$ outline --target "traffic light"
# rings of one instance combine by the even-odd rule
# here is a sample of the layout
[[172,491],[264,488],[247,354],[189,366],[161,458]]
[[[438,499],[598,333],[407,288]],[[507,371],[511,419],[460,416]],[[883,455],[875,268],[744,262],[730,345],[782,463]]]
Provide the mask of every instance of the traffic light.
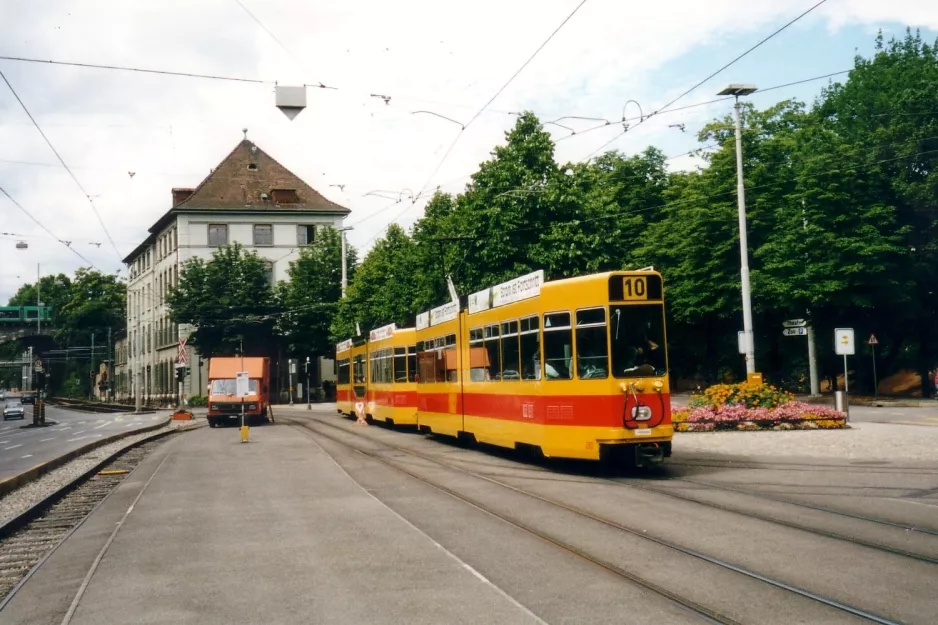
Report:
[[179,367],[175,369],[176,376],[176,380],[180,382],[184,381],[187,374],[187,367]]

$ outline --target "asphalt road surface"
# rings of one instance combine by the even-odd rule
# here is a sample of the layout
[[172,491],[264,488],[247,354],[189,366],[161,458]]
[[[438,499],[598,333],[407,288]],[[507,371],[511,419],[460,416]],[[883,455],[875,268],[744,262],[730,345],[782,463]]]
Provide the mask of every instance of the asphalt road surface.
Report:
[[906,407],[896,407],[884,406],[880,407],[858,406],[851,406],[849,409],[850,421],[884,423],[902,425],[938,426],[938,401],[934,401],[934,406]]
[[[23,427],[32,423],[32,405],[25,405],[26,419],[0,422],[0,481],[19,474],[33,467],[101,438],[121,432],[127,432],[141,429],[166,419],[169,413],[164,411],[138,415],[117,413],[111,414],[101,414],[83,413],[47,405],[46,410],[46,422],[57,422],[52,426],[41,428],[29,428]],[[17,400],[0,400],[0,405]]]

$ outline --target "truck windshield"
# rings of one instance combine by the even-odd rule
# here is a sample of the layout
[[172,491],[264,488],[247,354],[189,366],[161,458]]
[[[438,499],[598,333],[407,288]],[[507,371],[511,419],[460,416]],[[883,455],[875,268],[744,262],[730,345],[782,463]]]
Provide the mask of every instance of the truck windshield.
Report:
[[[212,381],[211,390],[212,395],[236,395],[236,379],[217,379]],[[258,391],[258,380],[254,379],[249,379],[249,390],[251,394],[256,394]]]

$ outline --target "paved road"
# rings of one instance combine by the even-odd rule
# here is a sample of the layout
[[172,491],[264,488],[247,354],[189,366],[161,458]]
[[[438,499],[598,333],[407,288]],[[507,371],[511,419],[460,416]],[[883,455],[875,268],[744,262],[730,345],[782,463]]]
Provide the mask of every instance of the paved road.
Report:
[[[0,422],[0,481],[15,476],[37,465],[60,456],[95,440],[123,431],[133,431],[152,425],[168,416],[168,410],[136,416],[132,414],[95,414],[83,413],[46,405],[46,422],[56,422],[58,425],[42,428],[23,428],[32,421],[32,406],[26,405],[27,418],[23,421],[15,420]],[[11,400],[0,401],[0,406]]]
[[938,426],[938,400],[933,407],[892,407],[886,406],[882,407],[850,406],[850,420],[860,422],[873,422],[905,425]]

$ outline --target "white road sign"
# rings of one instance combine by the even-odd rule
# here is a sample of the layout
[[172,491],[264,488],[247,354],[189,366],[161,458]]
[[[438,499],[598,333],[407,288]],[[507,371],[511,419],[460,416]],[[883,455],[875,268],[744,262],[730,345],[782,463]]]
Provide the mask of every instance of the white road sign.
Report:
[[837,328],[835,331],[835,350],[837,355],[855,355],[855,340],[854,329],[850,328]]
[[236,375],[236,396],[241,397],[246,397],[250,395],[249,374],[248,372],[238,372]]
[[783,330],[783,335],[788,336],[801,336],[807,334],[807,329],[804,327],[790,327]]
[[807,325],[806,319],[793,319],[791,320],[787,320],[782,322],[783,328],[792,328],[803,327]]

